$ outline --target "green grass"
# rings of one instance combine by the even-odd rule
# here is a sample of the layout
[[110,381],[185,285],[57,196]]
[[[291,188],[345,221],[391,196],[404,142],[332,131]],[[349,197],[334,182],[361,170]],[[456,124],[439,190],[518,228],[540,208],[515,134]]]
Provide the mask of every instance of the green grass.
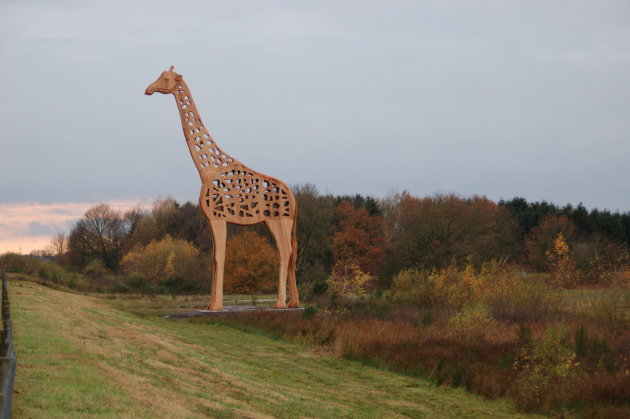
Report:
[[363,418],[402,417],[497,417],[520,416],[506,402],[485,400],[460,389],[437,387],[424,380],[397,374],[319,353],[305,347],[207,322],[162,319],[158,316],[177,310],[188,311],[198,303],[193,297],[154,299],[104,299],[55,290],[32,283],[13,281],[10,286],[18,367],[15,385],[14,417],[280,417]]

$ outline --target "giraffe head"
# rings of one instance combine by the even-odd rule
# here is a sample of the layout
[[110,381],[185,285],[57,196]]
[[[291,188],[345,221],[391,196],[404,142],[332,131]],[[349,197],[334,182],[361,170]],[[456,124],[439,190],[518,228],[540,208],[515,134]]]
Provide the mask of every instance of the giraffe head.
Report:
[[165,94],[174,93],[179,83],[183,79],[181,75],[173,71],[174,66],[171,66],[169,70],[163,72],[160,76],[155,82],[148,86],[145,92],[146,95],[150,95],[156,92]]

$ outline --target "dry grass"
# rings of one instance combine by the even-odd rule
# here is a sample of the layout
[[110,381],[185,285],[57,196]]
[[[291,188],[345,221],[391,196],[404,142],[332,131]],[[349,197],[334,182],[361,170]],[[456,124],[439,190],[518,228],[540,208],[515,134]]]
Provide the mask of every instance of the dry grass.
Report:
[[[16,342],[19,361],[15,386],[14,413],[16,417],[363,417],[504,417],[516,414],[506,403],[487,401],[457,389],[436,387],[423,380],[372,368],[309,350],[305,347],[203,321],[167,320],[154,315],[160,310],[158,301],[142,300],[102,299],[63,292],[27,282],[10,283]],[[172,298],[169,306],[164,299],[162,314],[172,311],[181,301]]]
[[[541,319],[540,315],[524,316],[521,322],[514,322],[514,317],[498,320],[486,305],[478,302],[465,305],[459,311],[392,306],[384,311],[385,302],[377,300],[337,300],[327,303],[321,302],[320,310],[315,316],[281,316],[275,313],[247,314],[219,321],[238,327],[264,331],[278,337],[325,348],[339,357],[431,379],[439,385],[446,384],[462,387],[489,398],[506,397],[525,410],[555,414],[591,417],[628,417],[630,413],[630,340],[628,321],[628,290],[581,290],[577,304],[574,291],[549,296],[557,304]],[[549,332],[557,329],[561,331],[558,337],[550,339]],[[532,310],[524,306],[519,312],[525,314]]]

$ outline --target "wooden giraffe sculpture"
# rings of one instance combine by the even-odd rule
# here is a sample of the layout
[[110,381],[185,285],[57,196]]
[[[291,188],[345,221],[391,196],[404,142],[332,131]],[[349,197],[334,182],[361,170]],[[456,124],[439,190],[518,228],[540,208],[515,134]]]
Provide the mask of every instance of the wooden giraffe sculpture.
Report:
[[297,248],[296,233],[297,208],[295,199],[288,186],[280,180],[259,173],[249,168],[223,151],[215,142],[203,124],[189,90],[181,75],[174,72],[172,65],[169,70],[162,73],[159,78],[146,89],[145,94],[150,95],[156,92],[174,95],[181,119],[182,126],[187,144],[202,181],[202,186],[199,199],[200,207],[208,220],[212,234],[214,264],[211,300],[208,309],[217,311],[223,309],[223,280],[227,230],[226,223],[249,225],[265,222],[275,238],[280,254],[280,267],[277,308],[286,308],[286,294],[287,276],[289,280],[291,295],[289,307],[299,307],[299,301],[295,276]]

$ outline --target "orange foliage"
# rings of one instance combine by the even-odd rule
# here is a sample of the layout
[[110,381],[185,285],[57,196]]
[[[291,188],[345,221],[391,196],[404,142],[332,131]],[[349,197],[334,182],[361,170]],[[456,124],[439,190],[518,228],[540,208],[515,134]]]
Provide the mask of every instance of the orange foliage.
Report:
[[225,267],[225,282],[224,287],[226,291],[239,293],[250,294],[256,292],[272,292],[276,289],[278,273],[278,250],[264,238],[253,231],[247,231],[233,237],[227,244]]
[[372,275],[379,272],[383,263],[385,243],[384,228],[384,222],[380,216],[370,216],[365,208],[357,208],[349,201],[343,201],[335,208],[335,215],[338,220],[338,224],[334,231],[332,238],[332,245],[333,257],[335,261],[352,262],[358,264],[361,270]]

